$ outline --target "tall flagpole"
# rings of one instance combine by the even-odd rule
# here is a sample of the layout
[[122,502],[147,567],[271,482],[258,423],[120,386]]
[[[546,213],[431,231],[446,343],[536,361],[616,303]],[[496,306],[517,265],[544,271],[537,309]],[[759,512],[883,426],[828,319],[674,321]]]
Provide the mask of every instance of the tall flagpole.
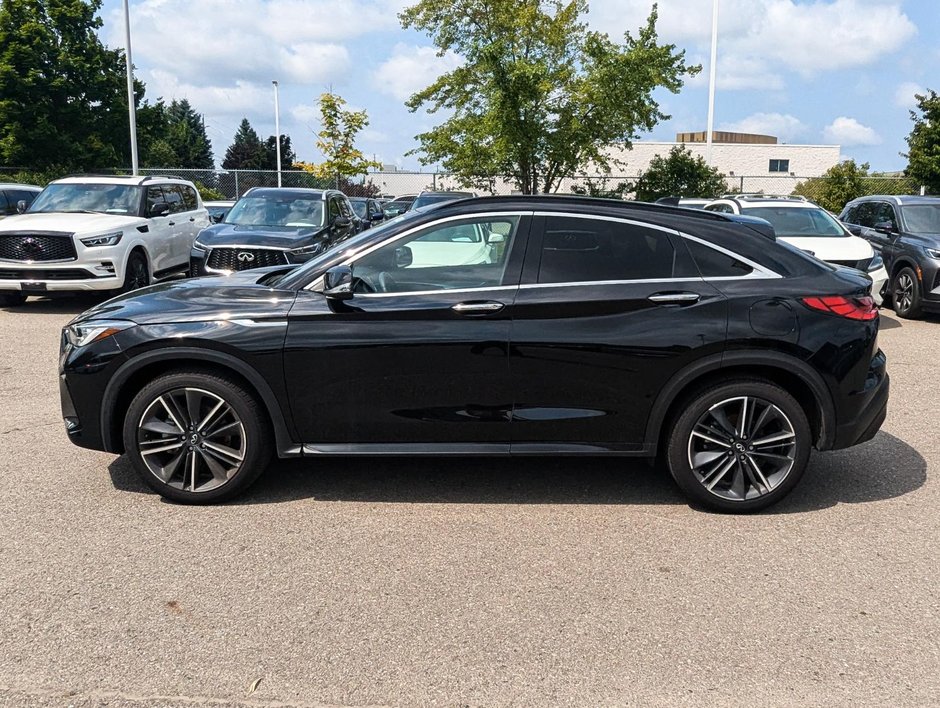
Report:
[[713,0],[712,32],[711,45],[710,71],[708,101],[707,129],[706,134],[706,161],[711,167],[712,163],[712,151],[714,116],[714,105],[715,93],[718,32],[719,0]]
[[274,87],[275,115],[276,149],[277,184],[278,188],[282,186],[281,163],[280,129],[279,124],[279,85],[277,80],[273,80],[272,83]]

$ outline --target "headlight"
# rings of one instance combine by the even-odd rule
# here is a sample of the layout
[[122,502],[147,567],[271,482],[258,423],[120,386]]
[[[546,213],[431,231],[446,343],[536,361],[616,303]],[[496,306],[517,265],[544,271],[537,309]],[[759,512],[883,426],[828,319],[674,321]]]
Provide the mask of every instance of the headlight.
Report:
[[872,272],[882,268],[884,264],[882,256],[880,252],[876,251],[871,259],[867,269],[868,272]]
[[320,244],[314,244],[309,246],[293,249],[292,248],[289,252],[294,255],[307,255],[317,253],[321,248]]
[[118,244],[123,236],[122,231],[108,234],[80,239],[83,244],[87,247],[113,246]]
[[206,245],[199,242],[197,237],[197,239],[192,244],[194,248],[200,250],[204,251],[208,251],[209,249]]
[[75,347],[81,347],[109,337],[119,332],[134,326],[133,322],[121,320],[91,320],[91,321],[70,325],[65,328],[66,337],[71,345]]
[[940,250],[937,249],[925,248],[925,251],[929,257],[933,259],[940,260]]

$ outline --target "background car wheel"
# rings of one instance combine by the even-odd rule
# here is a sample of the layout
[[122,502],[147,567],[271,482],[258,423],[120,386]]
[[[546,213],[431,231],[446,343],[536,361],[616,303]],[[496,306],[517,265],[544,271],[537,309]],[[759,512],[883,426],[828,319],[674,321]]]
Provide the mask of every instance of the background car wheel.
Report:
[[920,317],[922,313],[921,297],[919,280],[913,269],[906,267],[900,270],[895,276],[892,289],[894,309],[898,316],[908,319],[912,319]]
[[811,431],[805,414],[798,402],[780,387],[762,379],[725,382],[700,391],[690,398],[670,431],[667,450],[668,465],[673,478],[688,496],[707,508],[724,512],[740,513],[756,511],[778,502],[796,486],[805,471],[812,445]]
[[145,483],[166,498],[185,503],[210,503],[230,498],[242,492],[257,479],[270,460],[272,447],[267,417],[260,405],[238,382],[212,372],[189,371],[170,373],[159,377],[144,387],[132,401],[125,419],[123,436],[126,453]]
[[124,283],[119,292],[126,293],[148,286],[150,281],[146,258],[140,253],[135,251],[129,257],[125,269]]
[[9,307],[18,306],[24,304],[28,296],[21,292],[7,292],[5,293],[0,293],[0,307]]

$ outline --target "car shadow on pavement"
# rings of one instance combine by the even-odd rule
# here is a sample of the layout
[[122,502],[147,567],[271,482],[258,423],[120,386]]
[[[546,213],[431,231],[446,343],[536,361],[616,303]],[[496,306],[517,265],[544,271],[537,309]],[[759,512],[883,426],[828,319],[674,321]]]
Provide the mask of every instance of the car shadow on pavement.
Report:
[[32,296],[22,305],[0,308],[0,311],[12,313],[50,314],[76,315],[99,304],[112,296],[111,293],[69,293],[36,297]]
[[[250,505],[304,500],[385,503],[529,504],[638,504],[659,505],[688,504],[666,471],[638,461],[621,458],[328,458],[276,461],[252,488],[229,504]],[[773,514],[814,511],[845,503],[852,504],[892,499],[919,489],[926,482],[926,463],[922,456],[905,442],[882,431],[873,441],[852,449],[828,453],[814,453],[805,477],[791,495],[764,513]],[[122,455],[108,467],[115,487],[123,491],[150,493]]]

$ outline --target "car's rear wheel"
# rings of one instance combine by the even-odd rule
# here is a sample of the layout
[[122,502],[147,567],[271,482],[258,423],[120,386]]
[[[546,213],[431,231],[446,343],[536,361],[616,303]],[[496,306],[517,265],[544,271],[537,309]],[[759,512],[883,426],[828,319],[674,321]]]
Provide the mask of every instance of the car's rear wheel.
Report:
[[19,306],[25,303],[28,296],[21,292],[17,292],[12,292],[0,293],[0,307],[10,307]]
[[126,415],[123,436],[125,449],[136,470],[148,485],[164,497],[186,503],[210,503],[230,498],[245,490],[263,471],[271,457],[271,437],[265,413],[253,396],[238,381],[210,372],[191,371],[166,374],[146,385],[133,400]]
[[894,309],[898,316],[907,319],[916,319],[922,315],[922,299],[919,281],[916,274],[912,268],[904,267],[895,276],[892,289]]
[[150,281],[146,257],[137,251],[133,251],[130,255],[126,264],[123,286],[121,287],[120,292],[125,293],[133,291],[147,286]]
[[768,381],[750,380],[728,381],[700,391],[692,396],[670,430],[667,454],[669,469],[676,482],[688,496],[705,507],[722,512],[743,513],[763,509],[779,501],[795,487],[805,471],[812,445],[812,436],[807,417],[799,403],[783,389]]

